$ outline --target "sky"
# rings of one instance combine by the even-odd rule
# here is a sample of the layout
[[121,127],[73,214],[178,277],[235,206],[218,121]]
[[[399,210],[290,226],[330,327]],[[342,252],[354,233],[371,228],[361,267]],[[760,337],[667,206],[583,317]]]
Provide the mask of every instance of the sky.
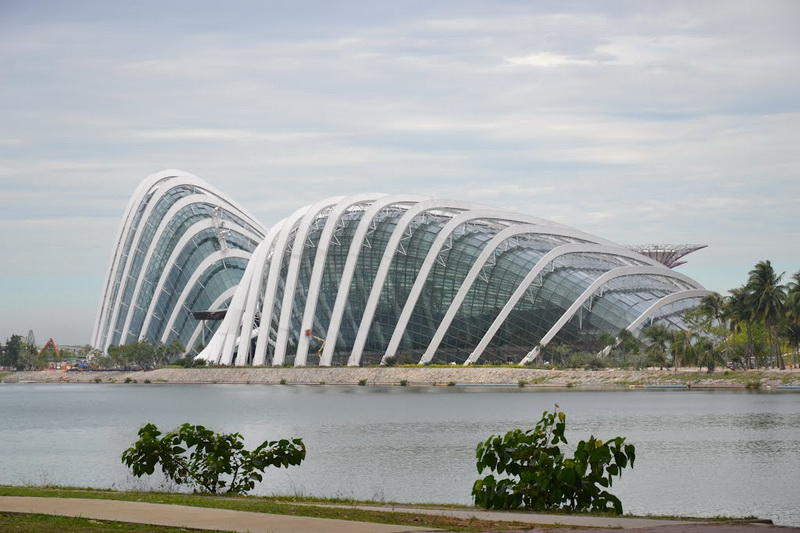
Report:
[[490,205],[550,219],[623,244],[654,243],[706,243],[679,270],[719,293],[742,285],[756,262],[769,259],[786,278],[800,269],[800,89],[800,1],[414,1],[285,1],[209,0],[137,2],[0,0],[0,341],[33,330],[40,345],[52,336],[60,344],[88,344],[118,226],[134,187],[149,175],[170,167],[190,172],[225,192],[269,226],[300,207],[330,196],[367,192],[410,192]]

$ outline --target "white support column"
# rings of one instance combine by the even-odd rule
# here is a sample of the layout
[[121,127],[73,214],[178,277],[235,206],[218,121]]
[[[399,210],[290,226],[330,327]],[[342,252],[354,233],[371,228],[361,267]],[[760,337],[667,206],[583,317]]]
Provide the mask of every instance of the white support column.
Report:
[[494,336],[539,274],[556,259],[564,255],[579,253],[589,253],[610,255],[623,257],[649,263],[654,266],[659,265],[656,261],[621,247],[602,244],[590,244],[577,243],[558,246],[543,256],[530,272],[526,276],[512,295],[468,358],[465,364],[475,363],[480,357]]
[[247,260],[250,258],[250,254],[241,250],[235,249],[231,249],[224,252],[216,252],[205,258],[195,270],[183,290],[174,307],[169,319],[166,323],[160,341],[165,344],[168,337],[180,312],[184,306],[185,302],[198,280],[206,273],[207,269],[222,260],[232,258],[239,258]]
[[383,197],[373,203],[364,213],[351,242],[332,312],[326,336],[326,342],[320,362],[320,366],[331,366],[342,318],[345,312],[351,284],[357,264],[366,236],[376,217],[384,210],[394,206],[414,204],[427,200],[426,196],[398,194]]
[[[288,217],[282,227],[275,241],[274,250],[270,263],[265,286],[261,312],[260,326],[257,339],[255,356],[259,361],[264,360],[262,364],[266,363],[266,353],[268,345],[275,294],[280,276],[284,251],[292,231],[311,206],[305,206]],[[284,361],[273,358],[273,366],[280,366]]]
[[306,330],[313,330],[313,321],[316,311],[321,284],[326,264],[328,251],[337,228],[343,215],[356,205],[367,203],[372,203],[377,199],[384,197],[387,195],[370,193],[347,197],[337,204],[330,212],[318,242],[308,289],[301,326],[295,362],[295,366],[305,366],[307,362],[310,337],[303,334]]
[[[236,290],[236,287],[231,287],[220,295],[211,305],[210,310],[216,310],[226,301],[232,298]],[[202,335],[203,321],[197,325],[197,326],[192,334],[186,347],[187,351],[192,349],[198,339]]]
[[285,358],[294,304],[295,293],[301,262],[312,225],[317,222],[318,217],[324,216],[344,197],[340,196],[326,199],[312,206],[306,213],[303,218],[298,224],[298,228],[294,238],[284,289],[278,324],[275,349],[275,360],[283,362]]
[[630,276],[648,275],[676,279],[692,284],[696,284],[693,280],[679,273],[666,269],[662,266],[655,267],[618,267],[605,273],[594,281],[567,310],[545,335],[536,347],[527,354],[519,363],[523,365],[537,357],[539,353],[540,347],[546,346],[581,307],[588,300],[599,290],[610,281],[621,277]]
[[[282,219],[279,223],[272,227],[267,235],[251,258],[248,268],[253,265],[252,274],[246,284],[240,283],[237,293],[241,293],[242,308],[238,313],[237,326],[225,348],[232,353],[236,345],[236,361],[247,361],[250,357],[252,338],[259,332],[255,322],[255,316],[256,310],[261,310],[258,306],[258,300],[265,278],[268,265],[269,253],[286,220]],[[259,355],[256,351],[253,355],[253,365],[263,366],[266,354]],[[241,338],[247,338],[248,342],[242,343]]]
[[670,294],[660,299],[654,303],[630,324],[626,329],[631,332],[635,331],[641,324],[663,307],[675,302],[687,299],[702,298],[714,293],[712,291],[701,289],[693,289]]
[[[134,313],[131,312],[138,302],[141,290],[145,281],[146,274],[154,255],[161,236],[167,227],[181,210],[193,204],[207,204],[214,205],[218,208],[221,206],[231,212],[235,212],[235,207],[222,203],[213,204],[214,200],[205,195],[194,194],[182,198],[172,206],[163,218],[149,246],[140,271],[131,300],[131,307],[128,312],[121,336],[122,343],[127,337]],[[215,224],[210,218],[196,223],[186,230],[175,248],[179,250],[195,235],[203,229],[216,228]],[[236,226],[228,229],[256,242],[262,239],[264,235],[256,235],[244,228]],[[168,260],[165,264],[165,270],[174,263]],[[160,282],[167,276],[160,275]],[[170,259],[178,255],[172,253]]]
[[425,259],[417,275],[401,312],[398,318],[396,326],[388,344],[382,362],[388,357],[395,356],[400,343],[403,337],[406,328],[429,274],[448,239],[453,238],[453,234],[457,228],[471,221],[492,219],[508,220],[508,214],[504,213],[502,217],[498,217],[498,210],[488,210],[477,209],[467,211],[455,216],[440,230],[431,246]]
[[431,361],[471,288],[480,275],[490,257],[492,257],[503,243],[512,238],[523,235],[551,235],[559,237],[583,239],[587,236],[581,232],[573,231],[557,227],[547,226],[540,226],[529,224],[521,224],[509,227],[497,234],[486,246],[473,265],[470,271],[465,278],[447,310],[429,345],[421,358],[420,363],[423,364]]

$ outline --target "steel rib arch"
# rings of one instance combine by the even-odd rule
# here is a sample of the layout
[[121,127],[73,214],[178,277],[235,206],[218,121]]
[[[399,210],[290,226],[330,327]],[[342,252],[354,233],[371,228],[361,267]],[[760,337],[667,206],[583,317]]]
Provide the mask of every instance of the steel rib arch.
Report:
[[[130,250],[138,250],[146,227],[159,201],[176,188],[183,187],[192,188],[195,192],[189,195],[205,196],[210,204],[223,202],[230,207],[229,211],[256,230],[262,229],[261,224],[245,210],[237,205],[224,194],[197,177],[181,171],[168,170],[150,176],[137,188],[133,198],[127,208],[126,215],[115,249],[115,260],[109,269],[110,273],[107,285],[111,284],[112,295],[104,295],[102,307],[105,311],[106,319],[111,318],[106,328],[105,339],[97,339],[105,344],[113,335],[122,305],[126,288],[129,282],[130,271],[138,254]],[[120,281],[117,291],[113,294],[113,285],[118,276]],[[160,235],[155,232],[151,239],[156,243]],[[142,204],[146,199],[146,206],[137,220]],[[130,314],[132,304],[135,300],[128,302],[127,314]],[[124,246],[130,234],[130,243],[129,247]],[[167,218],[165,212],[159,225]],[[146,267],[144,260],[140,269]],[[131,227],[137,219],[135,228]],[[119,251],[121,245],[124,249]],[[125,258],[124,264],[121,257]]]
[[[313,320],[317,309],[320,290],[328,255],[328,251],[333,242],[335,232],[339,225],[341,218],[356,206],[363,204],[372,204],[379,199],[388,196],[384,194],[367,193],[347,197],[337,204],[329,214],[325,225],[318,241],[304,309],[301,321],[300,332],[295,358],[295,366],[306,366],[309,344],[309,336],[302,334],[307,330],[313,330]],[[340,292],[343,285],[340,283]]]
[[630,324],[625,329],[631,332],[635,331],[638,327],[657,312],[661,308],[672,303],[687,299],[701,298],[713,294],[713,292],[705,289],[691,289],[693,290],[681,291],[667,295],[655,302]]
[[407,209],[420,202],[427,200],[429,198],[418,195],[397,194],[383,197],[377,200],[366,210],[351,241],[341,279],[326,333],[326,344],[319,365],[324,366],[330,366],[339,334],[342,320],[348,301],[351,284],[366,236],[378,216],[385,210],[394,207]]
[[566,255],[573,254],[587,253],[623,257],[650,264],[657,268],[664,268],[663,266],[657,267],[658,263],[654,260],[632,251],[618,247],[612,247],[600,244],[582,244],[578,243],[558,246],[543,256],[529,272],[506,303],[489,328],[465,362],[465,364],[471,364],[477,361],[488,346],[492,339],[528,289],[541,272],[559,258]]
[[[203,204],[224,209],[235,214],[235,207],[223,202],[214,202],[214,198],[197,194],[184,197],[174,204],[165,215],[155,233],[141,266],[140,272],[145,275],[139,275],[131,299],[132,304],[138,305],[142,287],[146,279],[146,274],[154,257],[156,248],[167,227],[174,221],[176,215],[185,208],[194,205]],[[215,223],[210,217],[188,227],[174,248],[180,251],[193,238],[201,231],[216,228]],[[226,229],[257,243],[264,236],[251,233],[245,226],[227,226]],[[129,310],[121,335],[121,341],[128,336],[131,323],[135,314]],[[165,263],[164,270],[173,264],[177,255],[171,255],[170,260]],[[150,307],[148,315],[154,310]],[[143,332],[148,330],[144,327]]]
[[601,288],[610,281],[621,277],[647,275],[670,278],[683,281],[690,285],[697,285],[694,281],[684,275],[665,269],[661,267],[619,267],[606,272],[594,281],[567,310],[542,338],[538,346],[534,347],[520,362],[521,365],[529,362],[537,357],[540,352],[540,347],[546,346],[581,307],[588,300]]
[[200,278],[206,273],[209,268],[226,259],[238,258],[247,261],[250,257],[250,253],[235,249],[222,252],[216,252],[206,257],[194,271],[188,282],[184,286],[176,302],[169,319],[166,323],[159,342],[166,343],[176,320],[178,316],[185,304],[186,300]]
[[[476,260],[471,269],[463,281],[447,310],[423,355],[420,360],[421,364],[431,361],[470,290],[488,261],[497,251],[501,245],[510,239],[524,235],[546,235],[577,240],[586,240],[587,236],[583,232],[563,228],[521,224],[507,228],[495,236],[487,245]],[[566,244],[559,245],[554,244],[553,249]]]
[[[293,231],[304,216],[311,208],[311,206],[305,206],[288,217],[282,227],[275,241],[273,254],[269,261],[268,269],[260,317],[260,323],[256,343],[256,349],[255,356],[266,365],[268,345],[270,338],[270,332],[275,296],[282,266],[284,251]],[[278,363],[273,357],[273,365],[278,366],[283,362]]]
[[275,345],[274,360],[280,364],[284,362],[286,355],[289,333],[289,328],[293,311],[297,282],[302,259],[311,226],[317,222],[319,218],[329,215],[330,211],[344,198],[340,196],[326,199],[316,204],[309,209],[299,223],[295,235],[289,262],[281,306]]
[[[548,229],[552,235],[556,235],[569,233],[577,239],[585,240],[589,239],[600,240],[577,230],[571,231],[551,226],[541,226],[534,224],[526,224],[518,219],[509,217],[509,213],[493,209],[478,209],[464,212],[452,218],[438,234],[419,272],[404,305],[382,360],[384,363],[386,358],[395,356],[406,330],[409,321],[427,280],[435,263],[445,244],[462,225],[483,220],[492,220],[510,222],[514,224],[499,233],[508,232],[507,235],[516,235],[520,234],[512,229],[522,227]],[[529,229],[527,233],[536,232]],[[501,241],[497,241],[495,246],[499,245]],[[540,229],[539,234],[544,233]]]

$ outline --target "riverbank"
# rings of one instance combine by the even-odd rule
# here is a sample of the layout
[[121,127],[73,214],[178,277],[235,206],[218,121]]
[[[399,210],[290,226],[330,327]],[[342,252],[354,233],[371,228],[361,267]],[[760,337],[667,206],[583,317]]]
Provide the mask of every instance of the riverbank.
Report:
[[[556,527],[561,531],[606,531],[610,529],[640,531],[663,531],[689,533],[714,532],[727,533],[775,529],[770,520],[744,519],[714,519],[667,517],[660,518],[570,513],[549,514],[520,511],[487,511],[473,507],[454,506],[379,504],[372,502],[351,502],[253,497],[222,497],[169,493],[131,493],[85,489],[21,487],[0,487],[0,512],[47,514],[61,516],[91,517],[96,519],[201,529],[223,529],[227,531],[302,532],[326,531],[337,532],[376,532],[395,533],[419,531],[464,530],[481,532],[515,531],[544,532]],[[782,531],[800,532],[800,528],[780,527]]]
[[1,382],[10,383],[33,382],[42,383],[162,383],[327,385],[442,386],[475,386],[479,385],[580,388],[641,388],[652,387],[784,390],[800,390],[800,369],[777,370],[721,371],[710,373],[696,369],[682,369],[678,371],[653,369],[637,370],[606,369],[600,370],[579,370],[575,369],[555,370],[514,367],[474,366],[433,367],[401,367],[325,367],[279,368],[264,367],[176,368],[164,368],[148,371],[84,371],[78,372],[54,370],[14,372],[4,376]]

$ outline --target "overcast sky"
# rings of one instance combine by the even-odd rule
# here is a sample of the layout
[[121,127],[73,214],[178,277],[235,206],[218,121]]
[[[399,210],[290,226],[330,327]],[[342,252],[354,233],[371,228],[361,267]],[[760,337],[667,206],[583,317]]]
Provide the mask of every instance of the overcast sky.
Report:
[[60,344],[88,343],[118,223],[135,185],[153,172],[174,167],[195,174],[232,196],[269,226],[297,208],[328,196],[362,192],[413,192],[487,204],[555,220],[620,243],[702,243],[710,246],[692,255],[680,271],[722,294],[741,284],[756,261],[768,259],[787,276],[800,269],[800,2],[794,1],[430,1],[226,1],[147,2],[0,0],[0,341],[33,329],[40,344],[52,336]]

